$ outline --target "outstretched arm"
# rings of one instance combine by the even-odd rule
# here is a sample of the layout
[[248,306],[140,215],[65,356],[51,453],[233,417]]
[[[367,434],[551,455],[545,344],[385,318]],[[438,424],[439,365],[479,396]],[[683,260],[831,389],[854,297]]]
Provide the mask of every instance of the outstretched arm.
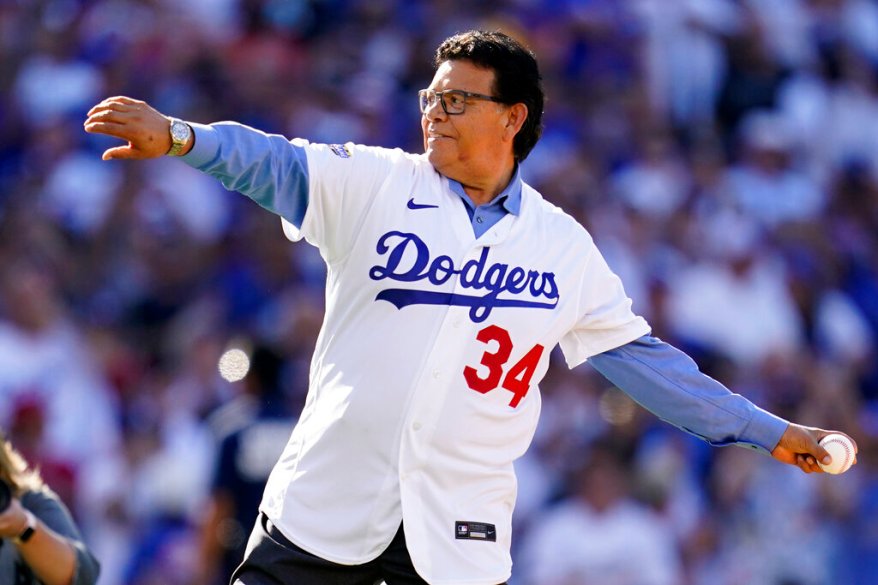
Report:
[[[121,159],[144,159],[160,157],[168,153],[172,144],[169,131],[171,120],[145,102],[124,96],[118,96],[105,99],[96,105],[88,112],[84,127],[87,132],[107,135],[126,141],[126,145],[109,148],[103,153],[102,160]],[[179,154],[185,154],[192,148],[192,138],[188,143]]]
[[700,372],[694,361],[680,350],[651,336],[645,336],[628,344],[589,358],[589,362],[604,376],[640,404],[662,419],[717,446],[740,444],[762,450],[781,462],[797,466],[807,473],[822,472],[816,461],[827,463],[832,458],[818,442],[831,431],[791,423],[761,409],[745,398],[732,392],[719,382]]
[[[80,545],[75,545],[74,541],[49,527],[44,521],[25,509],[18,499],[14,498],[7,509],[0,516],[0,538],[6,539],[16,547],[21,558],[28,565],[40,582],[49,585],[93,585],[98,578],[98,566],[96,560]],[[14,540],[30,525],[34,530],[26,541]],[[67,516],[57,509],[54,513],[55,520],[68,523]],[[61,504],[54,504],[59,509]],[[69,529],[73,530],[71,523]]]
[[[183,162],[219,180],[227,189],[245,194],[263,207],[285,219],[297,227],[301,226],[308,203],[308,165],[304,148],[278,135],[270,135],[234,122],[222,122],[214,125],[188,124],[193,131],[189,140],[177,154]],[[106,98],[90,110],[83,127],[88,132],[106,135],[126,141],[127,145],[110,148],[103,153],[103,160],[156,158],[167,154],[172,144],[169,131],[171,120],[145,102],[124,96]]]

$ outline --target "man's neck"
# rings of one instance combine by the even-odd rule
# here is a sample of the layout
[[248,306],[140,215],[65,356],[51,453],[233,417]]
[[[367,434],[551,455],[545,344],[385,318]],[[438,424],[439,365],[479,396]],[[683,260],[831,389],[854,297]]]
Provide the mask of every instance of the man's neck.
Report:
[[469,183],[460,181],[465,193],[476,206],[484,205],[490,202],[506,188],[515,174],[515,165],[513,164],[499,176],[492,180],[488,180],[481,183]]

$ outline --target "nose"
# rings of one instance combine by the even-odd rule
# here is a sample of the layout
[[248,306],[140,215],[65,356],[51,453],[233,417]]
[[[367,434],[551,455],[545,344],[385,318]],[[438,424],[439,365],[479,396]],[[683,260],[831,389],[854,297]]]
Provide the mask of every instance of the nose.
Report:
[[441,103],[441,99],[437,96],[432,102],[428,102],[428,104],[423,112],[423,116],[427,119],[433,120],[434,119],[440,119],[446,116],[443,108]]

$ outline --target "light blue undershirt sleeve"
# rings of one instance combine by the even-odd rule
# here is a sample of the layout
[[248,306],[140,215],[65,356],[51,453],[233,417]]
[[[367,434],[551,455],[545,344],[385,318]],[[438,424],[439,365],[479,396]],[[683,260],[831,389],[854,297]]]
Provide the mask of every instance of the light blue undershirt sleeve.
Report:
[[195,133],[195,142],[190,152],[180,158],[183,162],[221,181],[226,188],[244,194],[266,209],[280,216],[300,229],[307,209],[309,176],[305,149],[282,136],[270,134],[233,122],[221,122],[209,125],[190,123]]
[[769,453],[774,449],[787,427],[788,422],[758,407],[741,395],[733,393],[722,384],[701,372],[695,362],[682,351],[654,337],[647,335],[627,344],[589,358],[588,362],[600,373],[642,406],[663,420],[716,446],[736,444]]

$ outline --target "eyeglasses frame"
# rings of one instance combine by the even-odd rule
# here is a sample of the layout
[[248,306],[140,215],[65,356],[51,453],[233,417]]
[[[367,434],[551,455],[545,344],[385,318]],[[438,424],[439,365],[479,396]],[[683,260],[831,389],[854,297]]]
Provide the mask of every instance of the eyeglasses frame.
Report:
[[[437,91],[429,89],[423,89],[418,91],[419,103],[419,108],[422,114],[426,113],[428,106],[421,108],[420,107],[423,102],[422,96],[430,91],[435,95],[442,107],[446,115],[460,115],[466,112],[466,99],[478,99],[500,103],[504,103],[500,98],[483,94],[456,89],[449,89],[441,91]],[[449,112],[445,100],[445,95],[453,93],[463,95],[464,98],[462,111],[457,112]]]

